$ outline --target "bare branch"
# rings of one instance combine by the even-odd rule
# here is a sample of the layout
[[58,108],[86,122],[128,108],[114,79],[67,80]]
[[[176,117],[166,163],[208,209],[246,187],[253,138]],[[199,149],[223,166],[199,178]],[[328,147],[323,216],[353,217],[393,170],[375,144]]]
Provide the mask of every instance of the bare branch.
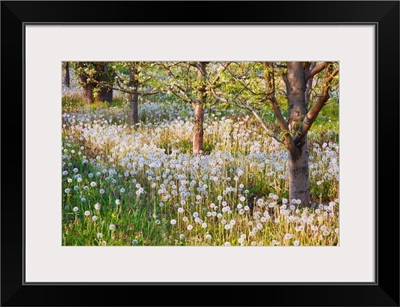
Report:
[[306,81],[313,77],[315,75],[323,70],[328,66],[328,62],[322,62],[314,67],[309,71],[307,71],[305,75],[305,79]]
[[318,115],[321,110],[329,98],[329,91],[331,87],[330,83],[337,74],[339,72],[339,68],[337,68],[331,73],[333,74],[328,75],[328,68],[326,68],[325,73],[325,79],[323,83],[323,89],[322,94],[318,96],[317,100],[311,108],[303,119],[302,128],[301,134],[295,137],[294,141],[296,145],[297,144],[302,141],[314,122]]
[[266,123],[257,112],[257,111],[249,106],[244,104],[236,103],[237,106],[241,108],[249,110],[253,114],[270,137],[274,138],[276,140],[281,143],[284,143],[274,131],[270,129]]

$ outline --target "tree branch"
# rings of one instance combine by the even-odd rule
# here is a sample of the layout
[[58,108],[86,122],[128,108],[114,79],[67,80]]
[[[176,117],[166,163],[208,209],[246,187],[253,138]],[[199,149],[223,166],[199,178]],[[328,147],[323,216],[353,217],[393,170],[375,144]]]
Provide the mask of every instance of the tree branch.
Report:
[[325,69],[328,65],[328,63],[327,62],[323,62],[315,66],[310,70],[305,73],[305,78],[306,82],[308,80],[318,73]]
[[[262,126],[269,136],[281,143],[283,143],[283,141],[279,139],[279,136],[271,129],[268,126],[265,122],[259,115],[256,110],[247,105],[239,103],[231,103],[243,109],[249,110],[255,116]],[[229,103],[227,99],[224,98],[217,95],[213,89],[211,91],[214,96],[216,100],[220,101],[224,103]]]
[[322,94],[318,96],[317,100],[308,112],[304,118],[302,124],[302,129],[301,134],[295,137],[294,142],[296,144],[300,143],[308,132],[316,119],[319,113],[329,98],[329,91],[331,87],[330,83],[337,74],[339,72],[339,68],[337,68],[331,73],[333,74],[328,75],[328,68],[326,68],[325,73],[325,79],[323,83],[323,89]]

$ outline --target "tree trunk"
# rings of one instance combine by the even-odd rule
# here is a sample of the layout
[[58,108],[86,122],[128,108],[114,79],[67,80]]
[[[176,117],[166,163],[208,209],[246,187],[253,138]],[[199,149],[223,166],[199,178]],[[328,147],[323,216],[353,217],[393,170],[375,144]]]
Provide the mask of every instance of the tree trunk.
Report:
[[203,107],[206,102],[206,68],[207,62],[198,62],[196,64],[198,71],[198,77],[199,85],[197,89],[198,102],[193,103],[194,113],[194,117],[193,140],[193,154],[197,154],[203,151],[203,139],[204,133],[203,129],[204,115],[204,111]]
[[194,104],[194,118],[193,139],[193,154],[197,154],[201,151],[203,151],[203,137],[204,133],[203,129],[204,115],[203,105],[201,103],[198,103]]
[[112,89],[109,88],[110,82],[108,72],[108,63],[106,62],[101,63],[100,61],[99,65],[100,79],[99,81],[103,84],[100,87],[98,94],[98,100],[104,102],[112,102],[113,97],[113,93]]
[[135,125],[139,122],[138,117],[138,104],[139,96],[138,92],[139,88],[139,82],[136,77],[137,73],[138,73],[137,68],[137,63],[133,61],[130,68],[130,72],[129,89],[133,91],[133,93],[129,95],[130,103],[130,125],[135,127]]
[[[306,82],[302,62],[287,62],[287,89],[289,118],[289,128],[293,134],[300,133],[303,119],[307,112],[307,104],[305,92],[306,90]],[[307,139],[305,136],[299,144],[295,144],[296,148],[296,153],[290,153],[289,164],[289,196],[290,200],[297,199],[301,199],[301,206],[310,206],[310,200],[309,174],[308,161],[308,154]]]
[[131,126],[135,126],[139,121],[138,120],[138,95],[139,97],[138,93],[134,93],[136,94],[130,95],[130,124]]
[[87,83],[83,88],[83,102],[86,104],[90,104],[94,102],[94,97],[93,92],[95,85],[91,83]]
[[291,202],[294,199],[298,200],[299,198],[301,201],[301,206],[310,206],[310,198],[309,175],[308,160],[309,152],[307,146],[307,141],[305,140],[302,145],[300,149],[300,156],[294,157],[290,154],[289,157],[289,198]]
[[65,87],[69,88],[70,86],[70,79],[69,66],[69,62],[65,62],[64,69],[64,76],[63,83]]

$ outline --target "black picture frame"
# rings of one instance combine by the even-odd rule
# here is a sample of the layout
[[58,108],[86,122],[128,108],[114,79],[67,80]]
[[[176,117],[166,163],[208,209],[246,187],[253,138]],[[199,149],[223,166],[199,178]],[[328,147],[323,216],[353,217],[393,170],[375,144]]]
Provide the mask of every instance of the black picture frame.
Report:
[[[1,181],[1,306],[168,306],[172,305],[239,306],[399,306],[399,91],[399,1],[283,1],[279,2],[271,1],[244,2],[238,1],[167,2],[145,1],[89,1],[85,2],[71,1],[2,1],[1,6]],[[105,283],[93,284],[25,284],[24,279],[24,242],[23,238],[24,220],[25,157],[24,104],[24,51],[23,47],[24,27],[27,23],[60,24],[80,23],[193,24],[313,24],[374,24],[376,31],[376,136],[376,183],[376,282],[363,284],[343,283],[299,283],[295,284],[281,283],[227,283],[118,284]],[[183,300],[182,293],[191,300]]]

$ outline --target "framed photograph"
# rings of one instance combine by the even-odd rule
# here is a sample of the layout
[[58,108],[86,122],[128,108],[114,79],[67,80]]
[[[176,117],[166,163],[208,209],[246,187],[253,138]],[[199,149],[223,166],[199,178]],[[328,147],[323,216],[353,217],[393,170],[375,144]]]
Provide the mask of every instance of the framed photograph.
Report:
[[[399,306],[399,161],[399,1],[332,1],[184,2],[154,1],[22,2],[2,1],[1,6],[2,45],[1,86],[2,151],[1,238],[1,305],[6,306],[115,306],[129,305],[160,306],[176,305],[233,306]],[[181,300],[182,293],[191,301]]]

